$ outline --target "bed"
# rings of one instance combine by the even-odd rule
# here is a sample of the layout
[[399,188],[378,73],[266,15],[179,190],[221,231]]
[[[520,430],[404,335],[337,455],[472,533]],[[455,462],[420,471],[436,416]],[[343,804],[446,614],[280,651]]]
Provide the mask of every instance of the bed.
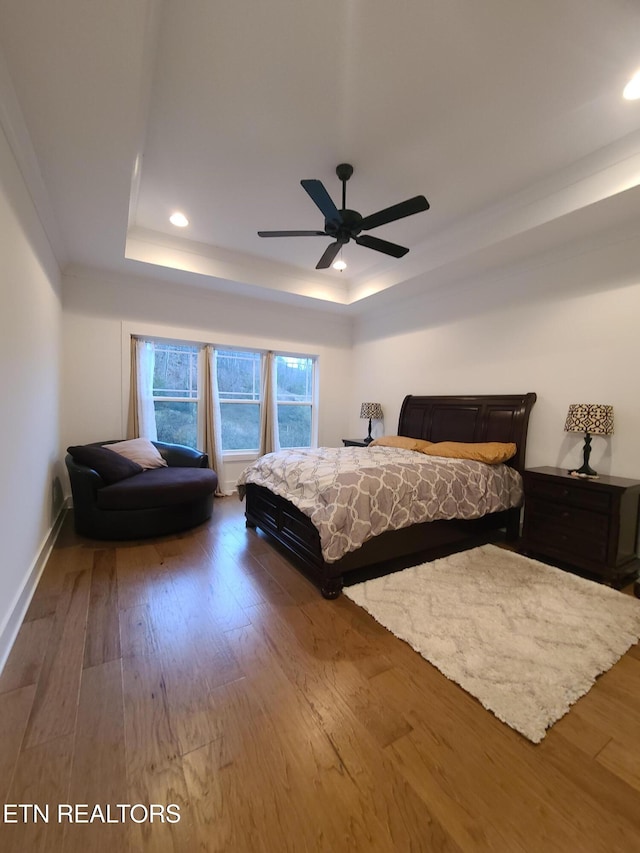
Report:
[[[246,523],[249,528],[259,528],[281,546],[294,563],[316,582],[325,598],[332,599],[339,595],[347,577],[347,582],[396,570],[416,562],[432,559],[469,548],[496,538],[503,529],[508,539],[515,539],[519,536],[520,506],[488,514],[476,518],[427,521],[380,533],[364,541],[362,545],[331,562],[324,558],[319,533],[309,517],[284,496],[256,483],[246,481],[241,490],[246,499]],[[529,415],[536,398],[534,392],[521,395],[446,396],[406,396],[401,407],[397,435],[437,442],[514,442],[518,451],[506,464],[520,473],[524,470]],[[357,450],[367,454],[369,448]]]

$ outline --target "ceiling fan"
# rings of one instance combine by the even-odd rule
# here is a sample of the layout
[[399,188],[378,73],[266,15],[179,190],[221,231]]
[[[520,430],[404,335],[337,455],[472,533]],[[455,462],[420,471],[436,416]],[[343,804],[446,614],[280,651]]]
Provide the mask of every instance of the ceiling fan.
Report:
[[361,231],[367,231],[377,227],[429,209],[429,204],[425,196],[419,195],[365,217],[359,213],[346,207],[346,183],[354,172],[351,164],[339,164],[335,171],[342,184],[342,209],[338,210],[321,181],[314,179],[301,179],[301,184],[325,217],[324,231],[259,231],[257,236],[264,237],[316,236],[328,236],[336,240],[328,246],[315,269],[325,269],[330,267],[342,247],[352,239],[359,245],[399,258],[408,253],[408,248],[368,235],[361,235]]

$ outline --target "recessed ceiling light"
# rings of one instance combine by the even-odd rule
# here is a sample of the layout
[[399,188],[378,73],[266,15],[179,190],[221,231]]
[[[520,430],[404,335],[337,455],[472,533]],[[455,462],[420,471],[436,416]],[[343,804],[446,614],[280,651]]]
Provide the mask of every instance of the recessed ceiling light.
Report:
[[640,99],[640,71],[638,71],[631,79],[624,88],[623,93],[623,98],[630,100]]
[[180,227],[185,227],[189,225],[189,221],[183,213],[179,212],[175,212],[169,217],[169,221],[175,226]]
[[342,261],[344,260],[339,259],[333,263],[333,268],[339,271],[343,271],[347,266],[346,262]]

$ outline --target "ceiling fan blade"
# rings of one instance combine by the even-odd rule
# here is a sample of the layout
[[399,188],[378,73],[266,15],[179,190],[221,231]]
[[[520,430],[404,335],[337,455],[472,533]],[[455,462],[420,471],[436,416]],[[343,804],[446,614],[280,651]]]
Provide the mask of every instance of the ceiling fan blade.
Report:
[[382,210],[363,218],[361,225],[362,230],[368,230],[429,209],[429,204],[427,200],[424,196],[417,196],[410,199]]
[[323,214],[326,220],[335,222],[339,224],[342,222],[342,217],[321,181],[316,179],[304,179],[300,181],[302,186]]
[[339,241],[337,241],[328,246],[317,265],[316,264],[316,269],[324,269],[329,268],[342,247],[343,243]]
[[264,237],[278,237],[301,236],[326,236],[325,231],[259,231],[257,236]]
[[355,242],[359,245],[378,251],[397,258],[402,257],[409,252],[408,248],[368,235],[363,235],[355,238]]

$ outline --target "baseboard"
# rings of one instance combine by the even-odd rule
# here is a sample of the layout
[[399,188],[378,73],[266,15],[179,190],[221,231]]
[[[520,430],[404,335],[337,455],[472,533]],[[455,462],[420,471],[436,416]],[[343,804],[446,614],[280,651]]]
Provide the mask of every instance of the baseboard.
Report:
[[61,528],[68,507],[66,502],[64,502],[49,532],[43,541],[29,571],[21,589],[17,595],[0,631],[0,674],[1,674],[12,648],[42,573],[53,548]]

